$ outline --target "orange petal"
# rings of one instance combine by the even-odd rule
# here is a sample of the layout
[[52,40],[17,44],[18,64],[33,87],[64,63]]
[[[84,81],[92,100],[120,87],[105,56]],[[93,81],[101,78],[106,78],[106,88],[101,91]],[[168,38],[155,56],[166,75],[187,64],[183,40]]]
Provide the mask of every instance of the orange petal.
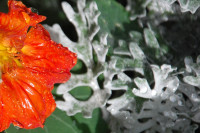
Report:
[[[32,27],[27,35],[27,37],[25,41],[24,42],[24,46],[21,51],[22,51],[22,55],[21,57],[22,63],[24,67],[30,68],[39,72],[42,72],[47,74],[49,73],[53,74],[54,73],[56,74],[69,73],[70,69],[76,64],[77,57],[76,59],[76,54],[75,54],[68,50],[68,48],[64,47],[60,44],[57,44],[50,39],[50,36],[48,32],[44,29],[42,25],[37,25],[36,27]],[[62,82],[64,81],[59,81]]]
[[45,120],[54,110],[56,106],[52,95],[50,91],[53,87],[53,85],[47,85],[47,83],[45,79],[44,81],[44,76],[37,73],[30,72],[29,70],[20,69],[16,69],[9,73],[2,75],[3,82],[0,85],[0,95],[1,95],[0,99],[2,103],[1,105],[3,105],[0,109],[1,113],[0,118],[0,131],[2,131],[8,128],[9,124],[12,123],[16,126],[18,126],[22,128],[30,129],[38,127],[43,127],[43,124]]
[[[0,45],[2,45],[1,49],[6,53],[10,53],[5,56],[4,52],[2,55],[10,59],[2,62],[4,70],[1,76],[3,81],[0,84],[0,131],[7,129],[11,123],[22,128],[30,129],[38,127],[42,127],[45,120],[54,110],[56,106],[51,91],[55,83],[59,83],[64,82],[68,80],[70,76],[70,70],[76,63],[77,58],[75,53],[70,52],[67,48],[64,48],[61,44],[57,44],[51,40],[48,32],[44,29],[42,25],[37,24],[45,19],[45,17],[32,12],[30,8],[28,8],[19,1],[9,0],[8,2],[9,10],[9,14],[0,13]],[[27,35],[27,31],[30,26],[34,26],[30,30]]]
[[1,31],[0,32],[5,32],[3,33],[10,36],[17,35],[21,35],[21,36],[27,33],[29,26],[34,26],[38,23],[46,19],[46,17],[44,16],[42,16],[32,12],[31,9],[32,8],[27,8],[21,1],[9,0],[8,2],[9,10],[8,14],[2,13],[0,13],[0,27]]

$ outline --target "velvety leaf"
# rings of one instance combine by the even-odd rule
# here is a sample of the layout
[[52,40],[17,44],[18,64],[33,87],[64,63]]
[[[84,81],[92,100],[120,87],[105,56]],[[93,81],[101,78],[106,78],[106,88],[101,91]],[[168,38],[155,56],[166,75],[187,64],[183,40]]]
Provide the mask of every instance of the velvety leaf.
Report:
[[171,13],[169,12],[173,13],[172,3],[173,3],[177,0],[158,0],[160,1],[156,0],[152,0],[149,6],[148,5],[148,9],[155,12],[159,12],[160,14],[167,13]]
[[183,79],[185,82],[194,86],[198,86],[196,87],[200,86],[200,76],[196,77],[192,76],[185,76]]
[[190,11],[191,13],[195,13],[197,9],[198,9],[200,5],[200,1],[198,0],[178,0],[178,1],[180,4],[183,12]]
[[135,20],[137,17],[140,18],[145,17],[146,15],[146,10],[145,10],[147,6],[151,1],[152,0],[130,0],[126,1],[128,2],[126,9],[129,11],[130,11],[131,16],[130,17],[131,20]]

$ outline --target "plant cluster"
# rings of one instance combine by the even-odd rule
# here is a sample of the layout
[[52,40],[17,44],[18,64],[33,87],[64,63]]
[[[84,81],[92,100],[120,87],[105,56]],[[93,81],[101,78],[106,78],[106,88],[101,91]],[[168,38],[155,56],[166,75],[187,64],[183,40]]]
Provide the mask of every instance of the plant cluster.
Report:
[[[57,109],[53,115],[47,121],[45,128],[45,133],[53,133],[56,129],[63,133],[68,129],[70,133],[77,132],[99,133],[103,132],[122,133],[191,133],[199,132],[200,114],[200,71],[199,40],[198,35],[200,35],[198,22],[200,13],[198,9],[200,5],[200,1],[196,0],[127,0],[126,2],[113,0],[77,0],[69,3],[64,0],[61,4],[62,8],[68,20],[65,24],[71,23],[75,30],[69,30],[62,28],[63,24],[44,25],[50,33],[53,40],[64,45],[77,54],[78,61],[76,66],[72,70],[72,75],[69,81],[66,83],[56,85],[53,93],[56,99]],[[12,127],[5,132],[10,133],[14,131],[18,133],[21,131]],[[28,130],[34,133],[44,132],[42,129]],[[75,40],[68,36],[70,33],[77,36]],[[51,126],[58,120],[53,130]],[[102,126],[97,125],[99,121]],[[90,126],[91,122],[94,125]]]

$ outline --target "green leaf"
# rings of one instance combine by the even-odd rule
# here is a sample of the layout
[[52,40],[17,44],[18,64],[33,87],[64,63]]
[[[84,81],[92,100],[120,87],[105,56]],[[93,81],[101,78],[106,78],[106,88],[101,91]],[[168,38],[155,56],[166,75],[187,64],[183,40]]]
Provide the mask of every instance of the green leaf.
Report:
[[6,133],[55,133],[57,132],[62,133],[66,133],[66,130],[69,133],[79,133],[82,131],[78,129],[75,125],[72,119],[68,116],[67,116],[65,112],[61,111],[58,109],[57,108],[49,118],[47,118],[45,125],[43,129],[41,128],[31,129],[33,130],[19,129],[15,128],[12,124],[9,129],[6,130]]
[[75,74],[80,73],[78,74],[82,73],[85,73],[87,68],[86,67],[83,61],[78,59],[77,62],[77,64],[72,68],[70,72],[74,73]]
[[91,88],[87,86],[81,86],[77,87],[73,89],[69,92],[72,96],[79,100],[80,100],[84,101],[89,99],[93,92]]
[[117,27],[122,28],[123,28],[123,25],[121,24],[129,22],[129,17],[128,13],[123,6],[118,3],[114,0],[95,0],[95,1],[97,4],[98,8],[101,13],[100,17],[98,22],[101,28],[100,32],[109,33]]
[[83,118],[82,114],[78,113],[77,115],[70,117],[66,115],[66,113],[58,109],[56,109],[53,113],[46,121],[45,125],[43,129],[41,128],[32,129],[28,130],[24,129],[18,129],[12,125],[11,125],[9,129],[6,130],[6,133],[105,133],[109,131],[109,130],[105,122],[102,118],[100,109],[95,109],[93,113],[92,118],[89,119]]
[[59,85],[60,84],[54,84],[54,89],[50,92],[54,95],[58,95],[57,94],[56,92]]
[[80,113],[76,114],[73,118],[75,122],[77,127],[81,130],[84,132],[82,133],[109,133],[108,125],[105,122],[102,117],[101,111],[100,109],[96,109],[93,111],[92,118],[87,119],[83,117],[82,113]]

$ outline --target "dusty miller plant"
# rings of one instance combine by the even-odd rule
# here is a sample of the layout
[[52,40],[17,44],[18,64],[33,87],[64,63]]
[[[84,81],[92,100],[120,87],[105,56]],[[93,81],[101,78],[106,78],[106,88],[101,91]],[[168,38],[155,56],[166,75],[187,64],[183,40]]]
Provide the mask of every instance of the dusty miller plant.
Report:
[[[77,0],[77,10],[74,10],[70,4],[66,2],[62,2],[62,7],[68,19],[75,27],[78,37],[78,42],[71,41],[64,33],[58,24],[54,24],[52,27],[46,26],[50,32],[53,39],[59,43],[65,44],[69,49],[77,53],[79,59],[86,67],[86,72],[82,73],[72,73],[71,79],[67,83],[59,85],[56,93],[63,96],[64,100],[57,100],[57,107],[72,116],[80,111],[85,117],[90,118],[94,109],[98,107],[102,109],[104,119],[106,120],[112,133],[138,133],[142,132],[149,133],[171,133],[175,132],[182,133],[194,133],[198,127],[197,125],[200,121],[200,57],[197,57],[196,63],[189,57],[184,57],[185,67],[179,68],[170,64],[171,59],[174,55],[167,50],[171,45],[160,44],[160,40],[157,34],[160,30],[154,30],[157,25],[170,19],[166,13],[170,13],[176,16],[177,4],[180,11],[184,12],[189,11],[194,14],[200,5],[198,0],[176,0],[160,0],[137,0],[135,1],[127,0],[126,10],[130,13],[130,20],[137,21],[141,27],[141,31],[133,30],[129,32],[129,39],[125,40],[118,38],[115,47],[107,42],[109,39],[113,39],[108,33],[98,34],[100,27],[98,23],[98,18],[101,13],[98,9],[97,4],[93,1],[87,2],[84,0]],[[92,93],[88,100],[78,100],[70,94],[70,91],[79,86],[89,87],[92,89]],[[123,94],[112,97],[113,92],[123,92]],[[147,15],[146,9],[155,14]],[[162,16],[161,19],[153,20],[158,16]],[[129,75],[130,71],[135,73],[135,75]],[[104,77],[102,81],[98,80],[100,77]],[[113,50],[109,54],[109,49]],[[102,86],[98,83],[102,82]]]

